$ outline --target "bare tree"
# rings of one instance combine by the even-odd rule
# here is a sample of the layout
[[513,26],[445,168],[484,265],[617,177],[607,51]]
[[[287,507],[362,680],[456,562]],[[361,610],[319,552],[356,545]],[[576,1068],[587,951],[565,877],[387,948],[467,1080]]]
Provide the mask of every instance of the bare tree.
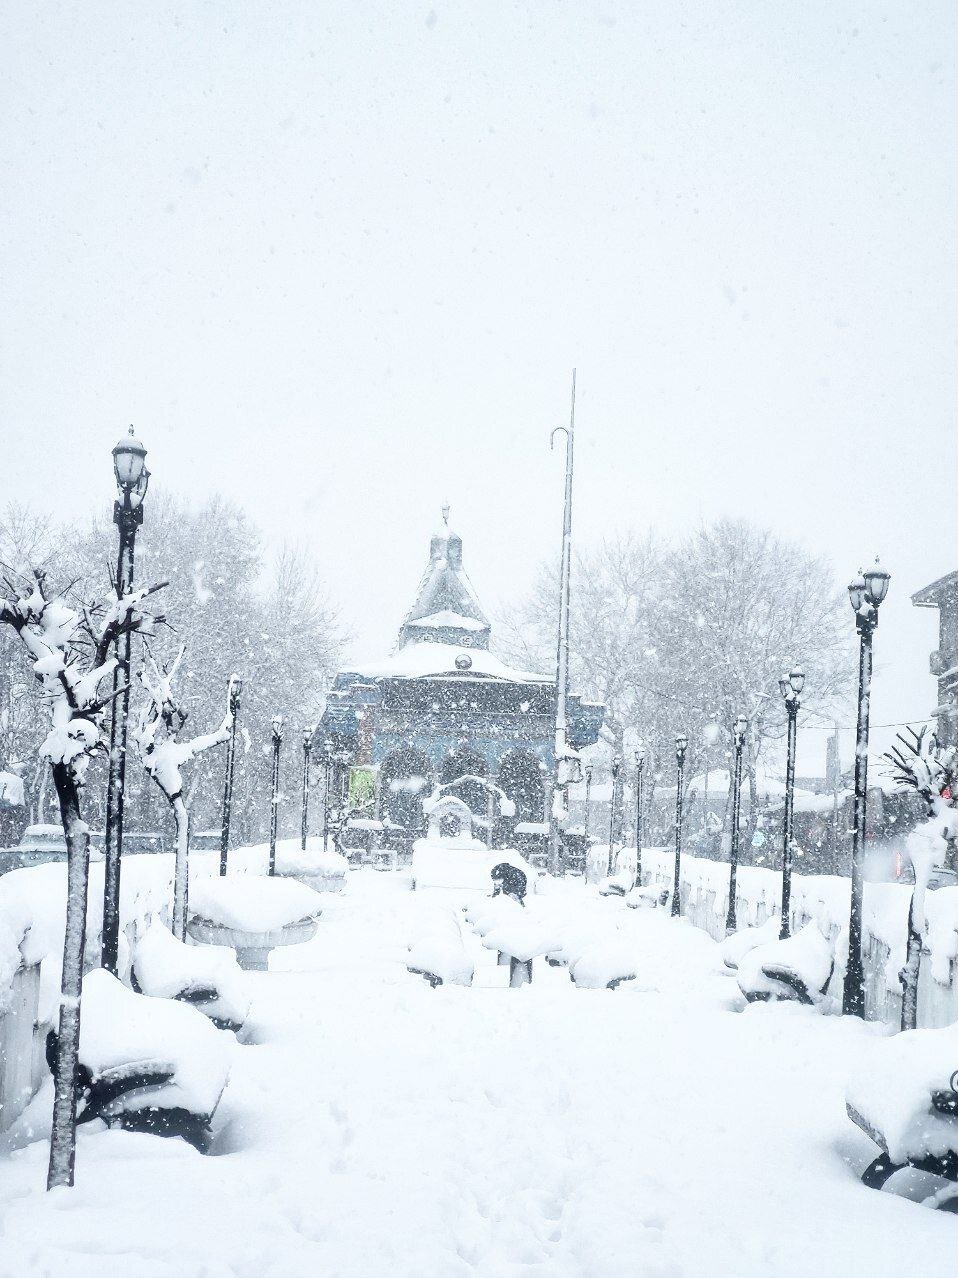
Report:
[[81,815],[81,788],[92,755],[105,749],[102,733],[104,712],[115,694],[100,697],[99,684],[114,672],[117,660],[110,655],[119,636],[131,632],[150,633],[157,619],[141,608],[145,597],[160,587],[142,588],[114,600],[104,608],[92,604],[76,611],[66,605],[63,594],[49,592],[44,572],[36,571],[30,584],[4,579],[7,597],[0,601],[0,623],[12,628],[33,661],[33,671],[42,688],[51,727],[40,748],[40,755],[50,763],[68,852],[66,913],[58,1032],[54,1071],[55,1093],[47,1187],[73,1184],[76,1140],[76,1083],[79,1047],[81,991],[89,872],[89,831]]
[[[723,520],[694,532],[682,545],[668,547],[650,534],[622,533],[576,555],[573,578],[572,673],[575,690],[606,704],[605,735],[614,749],[622,754],[623,734],[629,727],[645,740],[652,754],[651,773],[671,778],[676,730],[687,732],[690,744],[685,773],[690,782],[706,757],[706,737],[718,727],[720,740],[730,746],[735,719],[744,712],[750,720],[744,763],[755,813],[756,767],[767,744],[783,735],[785,723],[778,677],[798,661],[807,671],[805,706],[823,709],[843,700],[850,666],[847,609],[826,562],[743,521]],[[550,671],[554,666],[557,587],[555,570],[544,568],[529,598],[507,612],[499,641],[507,656],[530,667]]]
[[174,701],[172,684],[185,652],[182,646],[168,670],[160,666],[149,652],[139,676],[148,697],[143,704],[134,738],[144,768],[165,796],[173,812],[176,829],[176,848],[174,884],[173,933],[180,941],[185,940],[188,894],[189,812],[183,797],[184,784],[181,769],[199,755],[229,740],[233,719],[231,709],[232,681],[228,692],[226,713],[219,727],[211,733],[199,736],[188,742],[179,741],[179,736],[188,716]]

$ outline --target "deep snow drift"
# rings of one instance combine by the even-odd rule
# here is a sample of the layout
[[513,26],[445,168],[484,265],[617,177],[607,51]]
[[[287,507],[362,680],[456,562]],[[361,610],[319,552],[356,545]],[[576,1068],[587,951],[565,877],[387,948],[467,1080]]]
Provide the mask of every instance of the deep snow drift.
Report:
[[[450,908],[451,893],[410,892],[404,875],[357,871],[341,896],[326,896],[316,939],[271,955],[271,972],[251,975],[250,1042],[233,1051],[232,1073],[214,1122],[216,1156],[203,1157],[180,1141],[81,1127],[75,1189],[44,1193],[51,1095],[48,1084],[0,1146],[0,1274],[38,1274],[293,1278],[297,1275],[467,1275],[724,1276],[937,1274],[948,1272],[958,1238],[956,1218],[861,1186],[856,1176],[877,1151],[844,1115],[845,1083],[865,1070],[882,1031],[795,1005],[747,1006],[714,941],[662,910],[629,910],[622,899],[595,901],[634,955],[639,976],[615,991],[575,988],[566,970],[536,960],[533,986],[510,991],[494,955],[464,927],[475,984],[434,989],[406,970],[409,940]],[[559,887],[571,897],[586,891],[579,883]]]

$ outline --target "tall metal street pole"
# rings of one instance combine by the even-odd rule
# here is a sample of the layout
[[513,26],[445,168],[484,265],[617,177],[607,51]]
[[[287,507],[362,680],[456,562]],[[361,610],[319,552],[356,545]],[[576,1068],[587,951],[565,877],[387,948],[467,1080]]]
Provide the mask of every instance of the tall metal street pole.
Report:
[[586,846],[586,859],[588,855],[588,841],[590,836],[591,816],[591,792],[593,772],[593,765],[585,765],[584,771],[585,783],[585,813],[583,827],[583,833]]
[[324,768],[323,829],[323,850],[325,853],[328,849],[329,817],[329,798],[330,778],[332,763],[332,742],[327,740],[324,747],[324,754],[323,758]]
[[646,759],[645,748],[641,746],[635,751],[636,781],[635,843],[636,847],[636,861],[635,884],[639,888],[642,883],[642,850],[644,834],[643,812],[644,798],[644,770]]
[[310,777],[310,763],[313,733],[315,729],[307,728],[303,730],[303,757],[302,807],[301,828],[301,849],[305,852],[307,841],[309,791]]
[[681,733],[676,736],[677,791],[676,798],[674,878],[671,911],[672,917],[681,915],[680,886],[682,839],[683,795],[683,782],[684,764],[688,742],[687,734]]
[[568,719],[567,714],[571,559],[572,502],[573,484],[576,371],[573,369],[571,405],[569,425],[555,428],[550,437],[550,447],[554,444],[555,435],[561,431],[566,437],[565,481],[563,514],[562,547],[560,571],[560,597],[557,660],[555,738],[554,742],[555,774],[552,803],[550,808],[549,869],[551,874],[558,875],[561,861],[561,842],[560,813],[566,811],[568,785],[577,778],[568,753]]
[[734,759],[732,779],[732,797],[729,894],[726,922],[726,934],[732,934],[737,928],[736,902],[737,890],[737,870],[740,853],[741,797],[743,762],[743,751],[748,722],[744,715],[740,715],[736,721],[734,731]]
[[790,901],[793,858],[793,819],[796,741],[797,737],[797,716],[800,705],[799,697],[804,685],[805,674],[796,666],[787,677],[780,679],[780,688],[786,705],[788,728],[785,791],[783,825],[783,856],[780,939],[787,939],[790,935]]
[[611,875],[615,869],[614,838],[617,821],[617,803],[619,795],[619,778],[621,767],[621,757],[616,753],[611,760],[611,787],[609,821],[608,853],[607,862],[607,875]]
[[887,593],[890,575],[878,569],[877,565],[848,586],[850,602],[855,614],[857,631],[860,637],[856,748],[854,779],[855,788],[853,816],[851,894],[849,928],[849,946],[843,992],[843,1014],[865,1017],[864,976],[862,958],[862,925],[868,752],[871,679],[872,675],[873,635],[878,623],[878,610]]
[[220,851],[220,876],[226,876],[227,870],[234,774],[237,724],[243,682],[231,675],[228,684],[228,701],[231,718],[231,729],[227,749]]
[[[116,976],[118,963],[120,880],[123,832],[127,739],[130,693],[131,632],[127,627],[118,639],[116,647],[117,665],[114,672],[105,832],[103,920],[101,951],[101,965]],[[145,466],[146,448],[134,437],[132,425],[128,435],[113,448],[114,468],[118,489],[113,518],[120,534],[116,578],[117,597],[121,598],[132,589],[136,532],[143,520],[143,504],[150,475]]]
[[275,716],[272,721],[272,784],[269,861],[268,876],[275,876],[276,849],[278,825],[278,813],[280,778],[280,750],[282,742],[282,730],[283,720],[281,716]]

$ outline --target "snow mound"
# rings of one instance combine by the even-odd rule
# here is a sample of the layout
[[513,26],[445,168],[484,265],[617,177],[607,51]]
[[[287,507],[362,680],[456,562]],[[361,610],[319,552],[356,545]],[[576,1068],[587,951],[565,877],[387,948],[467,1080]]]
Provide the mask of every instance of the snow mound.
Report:
[[296,840],[283,840],[277,844],[275,866],[276,874],[284,876],[290,876],[302,873],[345,877],[348,866],[347,858],[334,851],[314,850],[308,846],[305,852]]
[[408,946],[407,967],[412,970],[431,974],[441,979],[444,983],[471,986],[474,975],[474,965],[466,954],[461,938],[458,934],[447,933],[427,935]]
[[638,973],[635,955],[621,939],[614,936],[594,941],[586,947],[570,968],[572,978],[577,987],[592,989],[605,988],[636,977]]
[[777,940],[780,932],[780,920],[777,915],[773,915],[759,926],[740,929],[728,936],[720,946],[720,950],[725,966],[733,970],[737,969],[745,955],[758,947]]
[[926,1154],[939,1156],[958,1148],[958,1122],[955,1117],[939,1113],[931,1106],[931,1092],[949,1089],[950,1080],[958,1068],[958,1028],[957,1024],[940,1029],[922,1029],[907,1031],[875,1044],[864,1068],[846,1087],[846,1100],[876,1137],[883,1137],[890,1157],[895,1164]]
[[238,1027],[245,1022],[251,1002],[245,978],[237,963],[234,951],[229,947],[188,945],[178,940],[162,924],[154,923],[135,947],[133,953],[133,969],[137,982],[144,994],[161,998],[173,998],[205,990],[214,992],[214,998],[195,1004],[210,1019],[227,1021]]
[[267,933],[280,930],[295,923],[318,918],[322,909],[322,900],[316,892],[293,879],[247,875],[243,876],[201,879],[190,885],[189,915],[221,926],[252,933]]
[[83,979],[80,1048],[80,1061],[97,1077],[109,1069],[136,1062],[156,1061],[173,1065],[174,1075],[171,1082],[121,1097],[114,1112],[150,1107],[183,1109],[206,1117],[214,1111],[227,1081],[235,1040],[217,1030],[204,1015],[185,1003],[133,993],[110,973],[98,967]]
[[748,999],[790,999],[810,1003],[818,1002],[833,970],[833,956],[831,948],[815,923],[809,923],[792,937],[757,946],[746,953],[740,961],[737,974],[739,987]]

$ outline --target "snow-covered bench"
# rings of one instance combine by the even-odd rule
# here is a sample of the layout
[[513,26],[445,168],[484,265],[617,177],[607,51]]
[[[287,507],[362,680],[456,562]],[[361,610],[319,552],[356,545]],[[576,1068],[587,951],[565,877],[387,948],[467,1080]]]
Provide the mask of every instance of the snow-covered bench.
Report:
[[[78,1073],[80,1089],[78,1122],[102,1119],[107,1125],[165,1136],[181,1136],[203,1152],[208,1148],[211,1121],[228,1079],[232,1040],[220,1034],[207,1018],[185,1003],[135,994],[103,968],[88,972],[82,987],[82,1013]],[[46,1053],[52,1069],[56,1045],[55,1031],[49,1031]]]
[[246,875],[197,879],[190,887],[188,934],[197,943],[234,948],[240,967],[246,970],[267,971],[269,952],[278,947],[304,943],[315,935],[322,910],[320,894],[291,879]]
[[[876,1044],[866,1071],[846,1088],[846,1108],[849,1116],[882,1150],[861,1175],[862,1184],[880,1190],[895,1173],[907,1166],[958,1183],[958,1024],[941,1029],[910,1030]],[[958,1193],[946,1190],[928,1199],[931,1204],[952,1212],[958,1212]]]
[[663,907],[669,901],[670,890],[666,887],[657,888],[650,886],[636,886],[624,894],[625,903],[632,909]]
[[130,977],[134,991],[161,998],[174,998],[191,1004],[210,1018],[218,1028],[239,1030],[245,1022],[251,1001],[246,982],[233,950],[224,946],[188,945],[178,940],[161,923],[155,922],[134,947]]
[[474,964],[467,954],[457,920],[451,913],[429,921],[419,936],[409,944],[406,965],[411,973],[422,976],[434,988],[446,984],[471,985],[474,977]]
[[750,952],[760,946],[770,944],[778,940],[780,931],[780,917],[776,914],[771,916],[763,923],[754,927],[744,927],[728,935],[720,946],[720,952],[725,966],[733,972],[737,970],[743,958]]
[[738,961],[737,976],[739,987],[749,1001],[790,1000],[811,1005],[820,1003],[830,981],[834,965],[834,958],[830,944],[823,936],[815,923],[810,923],[792,937],[760,944],[748,950]]

